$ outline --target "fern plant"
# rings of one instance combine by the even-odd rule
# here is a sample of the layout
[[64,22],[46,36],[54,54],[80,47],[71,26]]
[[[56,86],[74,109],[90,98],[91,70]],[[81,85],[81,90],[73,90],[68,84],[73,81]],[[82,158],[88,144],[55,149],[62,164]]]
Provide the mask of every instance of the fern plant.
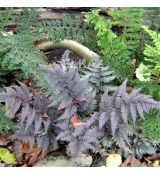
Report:
[[[97,42],[102,54],[103,54],[104,59],[104,63],[110,66],[110,67],[114,72],[119,81],[122,82],[127,77],[131,78],[133,73],[133,71],[130,62],[130,53],[127,47],[127,44],[117,35],[112,30],[113,23],[111,19],[106,20],[105,18],[99,15],[99,11],[98,10],[94,10],[86,15],[85,18],[86,18],[85,21],[90,24],[94,25],[94,28],[97,34],[98,38]],[[123,66],[123,70],[122,68]]]
[[[125,144],[131,145],[130,141],[131,141],[125,129],[127,125],[127,128],[133,121],[134,125],[140,115],[144,119],[144,114],[148,112],[151,108],[160,108],[160,103],[155,101],[149,96],[140,94],[140,89],[134,90],[128,95],[126,89],[127,80],[123,82],[123,84],[116,89],[112,96],[108,96],[108,91],[105,92],[101,103],[99,112],[95,112],[88,118],[83,120],[83,122],[78,122],[77,119],[79,118],[78,114],[78,105],[81,109],[81,105],[87,102],[87,98],[86,94],[88,94],[88,89],[86,88],[86,84],[83,84],[82,80],[86,82],[86,78],[81,80],[75,68],[71,67],[67,69],[63,69],[60,65],[55,65],[54,69],[49,69],[41,68],[45,75],[48,80],[57,91],[59,99],[59,104],[57,107],[60,113],[60,116],[57,121],[57,125],[61,130],[56,139],[68,142],[67,149],[69,155],[74,156],[79,155],[82,151],[86,151],[93,148],[92,146],[96,144],[98,138],[102,137],[104,132],[108,132],[114,139],[117,134],[117,138],[123,137],[122,138]],[[89,146],[83,145],[84,139],[86,136],[86,132],[90,131],[90,129],[96,131],[91,134],[89,139],[88,137],[88,141],[85,141]],[[92,136],[95,139],[92,142]],[[96,132],[100,134],[101,135],[96,135]],[[80,95],[80,99],[76,98]],[[89,109],[85,108],[86,112]],[[72,124],[74,120],[75,124]],[[124,128],[122,131],[122,126]]]
[[96,44],[95,40],[92,40],[93,36],[94,36],[94,32],[93,28],[86,24],[83,24],[83,23],[80,18],[80,17],[77,16],[73,17],[70,15],[65,14],[65,15],[62,16],[62,19],[51,20],[49,21],[44,21],[37,23],[36,28],[36,32],[44,34],[47,33],[49,39],[56,43],[60,41],[65,39],[77,41],[87,46],[92,49],[96,48]]
[[[2,92],[0,95],[0,102],[4,102],[5,104],[5,112],[8,117],[12,119],[19,116],[19,131],[18,131],[14,134],[13,138],[19,139],[31,144],[33,146],[35,142],[35,138],[38,142],[42,143],[43,137],[39,137],[39,133],[45,133],[41,136],[46,136],[47,131],[49,130],[50,120],[49,116],[47,114],[47,107],[49,103],[47,97],[42,94],[39,93],[35,94],[34,98],[33,98],[25,84],[19,82],[20,87],[16,85],[9,87],[6,88],[6,92]],[[40,141],[36,139],[38,139],[42,140]],[[49,139],[47,138],[49,137],[44,137],[45,138]],[[48,143],[45,140],[46,144]],[[39,145],[42,146],[41,144]]]
[[108,97],[108,92],[106,91],[102,100],[101,109],[100,109],[102,113],[101,114],[99,120],[99,127],[102,128],[109,120],[110,122],[113,136],[115,132],[121,122],[127,125],[128,125],[129,117],[130,115],[134,124],[135,124],[139,114],[143,119],[146,112],[147,113],[152,109],[159,109],[160,107],[160,102],[157,102],[153,100],[151,96],[147,95],[143,95],[139,93],[141,89],[134,90],[129,94],[126,93],[126,86],[127,80],[125,80],[122,84],[122,85],[117,88],[112,97]]
[[140,34],[142,30],[141,28],[142,22],[143,9],[141,8],[120,8],[114,11],[109,11],[109,15],[112,17],[113,21],[112,23],[113,27],[115,26],[122,27],[122,32],[118,34],[118,35],[122,41],[124,41],[125,44],[130,53],[131,57],[131,58],[135,58],[137,50],[139,49],[141,37],[141,34]]
[[[113,145],[116,144],[123,149],[127,145],[133,153],[136,146],[132,146],[132,139],[139,138],[137,129],[136,131],[131,130],[137,122],[139,116],[143,119],[150,109],[160,109],[160,102],[155,101],[151,96],[140,94],[140,89],[135,89],[130,93],[127,92],[127,80],[124,81],[121,86],[117,87],[113,94],[108,94],[108,90],[105,90],[102,100],[98,107],[92,107],[95,105],[94,101],[96,97],[86,78],[83,78],[78,72],[78,68],[67,64],[64,70],[64,64],[54,64],[54,67],[41,65],[39,66],[51,87],[55,89],[56,95],[56,99],[52,97],[50,100],[46,94],[36,93],[32,95],[28,89],[23,83],[19,82],[19,86],[15,85],[7,88],[4,92],[0,93],[0,101],[5,103],[6,113],[11,118],[18,118],[20,125],[18,123],[19,129],[11,138],[21,140],[27,143],[32,147],[35,146],[47,149],[49,145],[54,145],[54,149],[57,149],[57,142],[60,141],[66,143],[66,151],[69,156],[75,157],[90,150],[94,151],[100,141],[105,135],[107,133],[109,139],[111,138]],[[138,150],[141,150],[139,145]]]
[[144,53],[145,57],[144,60],[145,60],[147,65],[150,70],[150,71],[153,76],[151,77],[154,81],[154,79],[159,82],[160,78],[160,63],[159,56],[160,52],[159,48],[160,42],[160,35],[157,33],[153,31],[148,29],[149,28],[144,26],[143,28],[146,33],[148,33],[148,34],[151,38],[153,42],[153,46],[152,46],[148,44],[146,44],[146,46],[143,53]]
[[37,86],[43,87],[44,89],[48,90],[49,94],[49,86],[43,77],[42,73],[39,70],[37,65],[40,64],[46,64],[45,58],[43,55],[32,43],[35,39],[36,38],[29,33],[25,32],[26,33],[21,32],[23,33],[12,36],[2,37],[2,41],[0,43],[0,50],[1,54],[0,58],[2,67],[2,70],[13,71],[19,71],[20,73],[20,78],[25,78],[34,77],[34,81],[37,82]]
[[148,141],[149,140],[145,138],[135,130],[134,129],[132,126],[128,126],[122,125],[121,126],[118,133],[117,131],[115,135],[111,137],[110,135],[105,134],[103,138],[101,140],[102,146],[107,150],[115,151],[122,155],[122,156],[127,157],[130,155],[134,155],[132,156],[139,158],[137,159],[142,159],[144,155],[151,155],[156,153],[156,147]]
[[160,119],[160,112],[156,110],[154,110],[150,112],[145,119],[142,124],[142,132],[144,136],[148,139],[148,142],[153,144],[160,143],[160,129],[159,125]]
[[93,127],[91,128],[88,126],[84,124],[84,125],[78,127],[73,129],[69,128],[71,129],[66,130],[58,135],[57,138],[59,140],[65,141],[69,143],[67,146],[67,151],[68,155],[72,157],[76,157],[82,154],[82,153],[86,153],[89,150],[95,151],[95,146],[98,142],[98,137],[99,139],[100,135],[97,129],[98,128]]
[[[37,133],[40,129],[42,124],[44,127],[45,132],[47,132],[49,124],[49,118],[46,114],[48,103],[48,101],[46,97],[41,95],[42,94],[37,94],[34,96],[34,100],[32,101],[32,97],[28,90],[28,89],[24,83],[19,82],[20,86],[14,86],[6,88],[6,92],[2,92],[0,95],[0,102],[5,102],[5,109],[6,113],[11,119],[14,118],[19,109],[21,108],[20,120],[21,124],[25,124],[25,131],[27,131],[31,124],[32,125],[34,122],[35,129],[35,133]],[[32,102],[32,106],[29,104]]]

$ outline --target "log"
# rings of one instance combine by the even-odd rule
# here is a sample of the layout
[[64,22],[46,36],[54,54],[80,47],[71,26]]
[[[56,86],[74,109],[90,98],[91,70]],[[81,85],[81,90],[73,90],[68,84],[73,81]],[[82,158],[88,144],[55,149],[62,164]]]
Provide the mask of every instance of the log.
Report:
[[89,49],[83,45],[82,45],[79,43],[75,41],[71,40],[65,40],[67,39],[63,40],[58,43],[54,43],[50,41],[44,42],[38,45],[38,49],[39,47],[40,51],[44,51],[51,50],[54,48],[63,48],[68,49],[80,56],[84,58],[90,59],[95,58],[93,57],[99,58],[99,55]]

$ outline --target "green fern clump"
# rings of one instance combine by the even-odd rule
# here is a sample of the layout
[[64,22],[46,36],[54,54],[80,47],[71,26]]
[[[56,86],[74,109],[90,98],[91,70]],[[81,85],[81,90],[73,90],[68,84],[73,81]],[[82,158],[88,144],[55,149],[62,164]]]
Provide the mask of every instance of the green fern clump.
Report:
[[84,45],[89,47],[92,49],[94,49],[96,47],[96,43],[94,39],[93,41],[93,37],[95,37],[93,28],[90,26],[86,24],[83,24],[83,23],[80,18],[80,17],[77,16],[73,18],[71,15],[66,14],[62,16],[62,19],[57,19],[48,21],[44,21],[37,23],[36,28],[37,33],[47,33],[50,40],[51,40],[55,43],[60,42],[60,41],[65,39],[72,40],[79,42]]
[[114,26],[123,27],[122,31],[119,35],[119,38],[126,44],[127,48],[130,52],[132,58],[134,58],[137,51],[137,49],[139,49],[141,37],[141,34],[140,34],[142,30],[141,28],[142,22],[143,9],[141,8],[120,8],[114,11],[110,11],[109,14],[112,18],[113,20],[112,24],[114,28]]
[[[36,38],[36,37],[32,35],[28,32],[23,32],[16,35],[10,36],[6,36],[2,37],[2,41],[0,41],[0,50],[1,54],[0,59],[1,63],[2,71],[20,71],[19,78],[29,78],[33,77],[36,84],[49,92],[51,92],[49,84],[46,81],[38,67],[39,64],[46,64],[45,58],[43,55],[32,43]],[[7,45],[7,47],[5,51],[4,48],[6,45]]]
[[158,81],[156,82],[160,82],[160,58],[159,60],[160,56],[160,34],[156,33],[155,31],[149,30],[149,28],[145,26],[143,28],[146,33],[151,37],[153,43],[151,44],[153,45],[147,44],[146,45],[146,46],[143,53],[144,53],[145,57],[144,59],[146,62],[147,67],[150,69],[152,76],[153,74],[152,79]]
[[112,31],[112,29],[114,22],[110,19],[107,20],[103,17],[99,15],[99,11],[96,10],[89,13],[84,17],[86,17],[85,21],[88,23],[92,24],[95,26],[94,28],[97,34],[98,40],[97,42],[102,54],[103,54],[105,64],[110,66],[110,67],[114,72],[118,80],[121,82],[127,77],[132,80],[133,72],[130,62],[131,62],[130,55],[130,53],[124,39],[122,41],[122,38]]
[[159,127],[160,119],[160,112],[156,110],[154,110],[150,112],[147,116],[143,122],[142,127],[142,132],[146,138],[147,138],[149,142],[153,144],[154,143],[159,142],[160,144],[160,125]]
[[6,117],[3,106],[1,104],[0,107],[0,133],[6,131],[15,131],[16,129],[16,124],[11,121],[8,117]]
[[16,19],[16,17],[14,20],[17,26],[16,29],[17,33],[18,32],[26,31],[28,29],[32,26],[35,26],[35,22],[36,23],[38,22],[38,18],[39,14],[38,8],[28,8],[24,7],[26,8],[20,8],[21,12],[21,13],[20,17]]

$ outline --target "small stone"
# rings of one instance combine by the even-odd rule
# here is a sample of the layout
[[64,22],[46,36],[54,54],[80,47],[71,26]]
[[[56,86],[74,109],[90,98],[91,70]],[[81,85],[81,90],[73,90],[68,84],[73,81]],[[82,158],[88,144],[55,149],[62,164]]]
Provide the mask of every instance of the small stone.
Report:
[[75,158],[71,158],[70,160],[72,161],[75,166],[84,167],[89,167],[92,163],[93,159],[91,155],[87,154],[81,154],[81,155]]

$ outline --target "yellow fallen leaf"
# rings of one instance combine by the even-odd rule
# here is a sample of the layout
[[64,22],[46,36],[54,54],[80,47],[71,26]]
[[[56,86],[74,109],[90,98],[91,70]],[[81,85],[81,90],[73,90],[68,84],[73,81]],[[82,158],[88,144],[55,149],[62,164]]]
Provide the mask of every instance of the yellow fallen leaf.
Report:
[[118,154],[117,154],[113,153],[115,154],[110,154],[106,159],[106,166],[109,167],[119,167],[122,163],[122,157]]
[[159,161],[157,160],[153,162],[152,165],[154,167],[159,167]]

